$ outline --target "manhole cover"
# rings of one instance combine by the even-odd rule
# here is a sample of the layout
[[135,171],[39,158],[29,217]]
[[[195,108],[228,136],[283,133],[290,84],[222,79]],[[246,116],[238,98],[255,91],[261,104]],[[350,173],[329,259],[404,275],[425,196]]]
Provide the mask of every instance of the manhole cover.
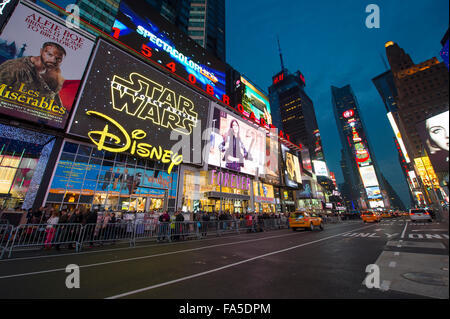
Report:
[[424,273],[406,273],[402,275],[405,279],[407,279],[416,282],[429,285],[444,286],[448,286],[449,282],[449,278],[448,277],[436,274]]

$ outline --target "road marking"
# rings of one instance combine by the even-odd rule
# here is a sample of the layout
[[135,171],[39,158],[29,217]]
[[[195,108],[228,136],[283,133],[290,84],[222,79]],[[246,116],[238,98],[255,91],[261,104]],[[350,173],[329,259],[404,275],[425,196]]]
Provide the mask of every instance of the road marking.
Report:
[[[236,242],[219,244],[188,249],[175,251],[171,252],[143,256],[124,259],[111,261],[92,264],[85,265],[81,265],[80,268],[86,268],[100,266],[125,262],[145,259],[170,255],[182,253],[202,250],[211,248],[215,248],[224,246],[228,246],[236,244],[250,243],[264,240],[269,239],[291,236],[302,234],[307,234],[307,232],[303,233],[297,233],[281,235],[255,239],[239,241]],[[57,269],[52,269],[34,272],[17,274],[12,275],[0,276],[0,280],[5,279],[26,276],[42,274],[54,272],[65,271],[66,268],[59,268]],[[364,229],[372,226],[373,225],[356,229]],[[332,237],[340,236],[342,234],[339,234]]]
[[406,222],[405,227],[401,235],[401,238],[404,238],[405,233],[407,228],[408,222]]
[[380,290],[384,291],[388,291],[391,283],[391,281],[385,280],[383,280],[382,284],[381,282]]
[[394,252],[394,256],[399,256],[400,254],[400,252]]
[[422,229],[418,230],[412,230],[413,232],[426,231],[448,231],[448,229]]
[[389,264],[390,269],[391,268],[395,268],[397,264],[395,261],[391,261]]
[[[277,254],[292,250],[308,245],[323,241],[329,239],[341,236],[343,233],[331,236],[310,242],[298,245],[284,249],[265,254],[248,259],[228,265],[203,272],[184,277],[169,281],[154,285],[139,289],[113,296],[104,299],[116,299],[139,293],[165,286],[195,278],[226,269],[240,265],[246,263],[259,259]],[[360,229],[368,228],[372,226],[367,226]]]

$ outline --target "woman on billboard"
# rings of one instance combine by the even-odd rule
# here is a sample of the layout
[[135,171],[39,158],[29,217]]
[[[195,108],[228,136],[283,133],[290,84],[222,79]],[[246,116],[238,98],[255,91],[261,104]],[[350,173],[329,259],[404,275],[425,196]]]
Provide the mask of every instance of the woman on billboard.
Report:
[[430,118],[426,120],[425,124],[426,128],[426,142],[428,149],[429,147],[430,158],[434,163],[435,169],[438,168],[438,169],[448,167],[449,157],[449,124],[448,111],[435,116]]
[[240,132],[240,126],[236,120],[232,120],[230,124],[230,128],[222,143],[219,146],[220,152],[225,153],[222,160],[226,162],[226,168],[239,172],[244,165],[244,159],[252,161],[252,158],[250,154],[254,144],[255,140],[255,132],[251,131],[252,130],[247,131],[246,138],[251,138],[250,146],[247,152],[244,145],[241,139]]

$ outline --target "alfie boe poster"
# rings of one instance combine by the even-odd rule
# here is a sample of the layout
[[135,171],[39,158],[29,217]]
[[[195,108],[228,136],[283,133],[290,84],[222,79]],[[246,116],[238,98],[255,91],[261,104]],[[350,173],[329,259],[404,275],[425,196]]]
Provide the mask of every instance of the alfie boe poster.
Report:
[[63,129],[73,105],[82,77],[93,47],[94,42],[73,29],[68,28],[63,24],[23,4],[19,4],[4,29],[0,36],[0,113],[10,116],[38,123],[57,128]]

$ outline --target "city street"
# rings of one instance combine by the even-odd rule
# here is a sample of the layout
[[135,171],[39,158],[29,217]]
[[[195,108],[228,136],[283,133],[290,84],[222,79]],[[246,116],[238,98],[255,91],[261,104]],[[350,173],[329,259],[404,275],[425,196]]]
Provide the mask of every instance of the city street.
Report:
[[[259,233],[244,233],[204,239],[171,243],[142,243],[134,248],[116,245],[105,247],[101,250],[69,254],[66,250],[57,255],[23,257],[23,253],[16,253],[13,259],[0,260],[0,298],[102,298],[199,299],[288,299],[311,298],[448,298],[449,236],[448,225],[441,223],[414,223],[399,218],[383,220],[379,223],[365,224],[360,220],[347,221],[337,224],[327,224],[324,231],[293,231],[289,229],[270,231]],[[380,272],[380,288],[367,288],[363,283],[367,274],[366,267],[371,264],[379,265]],[[80,288],[67,289],[65,279],[71,274],[64,271],[70,263],[80,266]]]

